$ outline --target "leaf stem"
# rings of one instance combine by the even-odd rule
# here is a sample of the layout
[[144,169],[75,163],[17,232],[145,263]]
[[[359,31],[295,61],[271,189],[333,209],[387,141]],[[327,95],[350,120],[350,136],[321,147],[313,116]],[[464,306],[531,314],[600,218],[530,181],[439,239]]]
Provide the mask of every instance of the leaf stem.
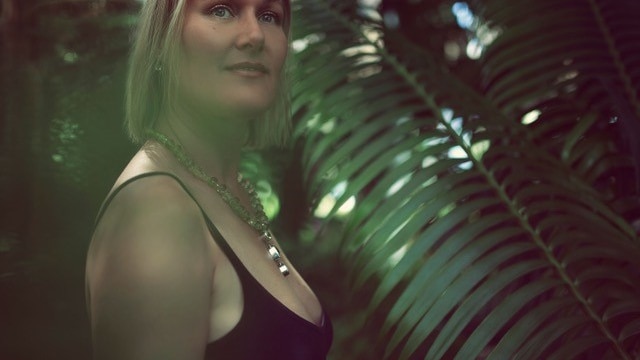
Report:
[[640,119],[640,103],[631,81],[632,78],[627,69],[627,68],[621,58],[621,54],[617,49],[612,34],[603,17],[600,8],[595,0],[588,0],[590,6],[594,14],[595,19],[606,43],[610,54],[613,59],[614,64],[618,72],[620,80],[622,81],[626,93],[629,98],[630,103],[633,104],[636,116]]

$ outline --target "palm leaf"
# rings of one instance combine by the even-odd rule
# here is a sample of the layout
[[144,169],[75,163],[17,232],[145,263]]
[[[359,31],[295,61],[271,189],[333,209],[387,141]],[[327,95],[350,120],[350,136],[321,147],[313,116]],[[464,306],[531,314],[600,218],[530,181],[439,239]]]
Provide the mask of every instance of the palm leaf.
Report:
[[[302,156],[309,198],[319,199],[344,184],[330,215],[351,197],[358,203],[346,220],[340,252],[344,261],[351,266],[354,287],[373,281],[377,284],[368,311],[384,311],[386,320],[380,332],[386,358],[449,357],[464,359],[480,357],[576,356],[586,351],[629,359],[636,355],[632,340],[639,338],[637,328],[640,285],[637,281],[639,246],[631,227],[604,203],[594,188],[526,136],[524,127],[507,111],[502,113],[425,55],[423,65],[415,59],[426,52],[416,51],[401,58],[385,49],[385,31],[376,13],[343,1],[300,0],[294,3],[297,45],[293,104],[297,121],[296,136],[304,143]],[[579,141],[566,141],[565,149],[578,148]],[[573,133],[574,139],[582,130],[578,126]]]
[[[629,213],[622,204],[637,193],[638,186],[623,186],[631,178],[637,178],[640,163],[633,164],[630,154],[638,158],[640,148],[633,134],[640,132],[640,79],[638,70],[640,58],[640,24],[636,21],[639,5],[630,1],[609,2],[602,0],[574,1],[526,1],[517,3],[501,0],[488,0],[479,7],[481,16],[489,27],[502,33],[488,48],[482,60],[485,87],[488,97],[504,112],[518,119],[535,108],[543,114],[532,126],[531,136],[544,148],[560,158],[587,182],[599,189],[602,197],[612,208]],[[628,146],[621,145],[624,139]]]

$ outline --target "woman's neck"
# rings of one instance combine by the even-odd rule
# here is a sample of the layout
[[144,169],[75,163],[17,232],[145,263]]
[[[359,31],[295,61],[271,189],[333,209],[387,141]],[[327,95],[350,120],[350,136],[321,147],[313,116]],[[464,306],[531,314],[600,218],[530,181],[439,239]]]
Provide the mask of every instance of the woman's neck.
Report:
[[[180,144],[196,164],[204,170],[207,175],[215,177],[220,181],[228,186],[235,187],[242,149],[246,141],[248,129],[248,121],[244,120],[216,119],[209,119],[197,121],[188,121],[185,116],[174,115],[160,119],[157,125],[158,130]],[[192,116],[188,120],[193,120]]]

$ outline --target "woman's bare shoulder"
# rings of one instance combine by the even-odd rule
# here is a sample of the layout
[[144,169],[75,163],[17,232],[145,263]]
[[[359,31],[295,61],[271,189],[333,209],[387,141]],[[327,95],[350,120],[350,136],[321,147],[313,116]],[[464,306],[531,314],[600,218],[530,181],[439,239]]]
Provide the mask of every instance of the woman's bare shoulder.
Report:
[[139,242],[144,246],[146,241],[157,242],[161,239],[174,237],[179,238],[189,235],[187,240],[182,240],[181,245],[194,244],[198,243],[197,239],[204,237],[206,228],[202,214],[197,204],[178,179],[172,176],[172,170],[150,160],[141,150],[136,154],[117,179],[107,197],[109,201],[105,203],[94,233],[94,240],[105,242],[104,238],[108,238],[109,246],[132,246]]
[[[122,187],[105,210],[94,233],[87,268],[90,291],[92,334],[97,358],[128,358],[133,354],[145,354],[141,358],[184,358],[197,358],[207,340],[210,287],[213,265],[209,256],[206,228],[199,208],[177,181],[169,176],[156,175],[138,178]],[[147,168],[142,171],[125,171],[116,184],[153,169]],[[196,329],[197,338],[190,337]]]
[[188,222],[180,224],[187,225],[200,217],[199,208],[180,183],[169,175],[174,173],[170,162],[164,160],[162,152],[152,151],[144,147],[135,154],[116,180],[106,197],[109,201],[103,205],[104,209],[98,227],[118,226],[130,224],[135,220],[140,220],[151,217],[159,220],[163,217],[171,217],[176,216]]
[[[168,260],[178,263],[182,261],[191,263],[196,256],[205,259],[208,231],[200,208],[180,182],[167,173],[166,169],[150,166],[141,161],[135,162],[135,157],[122,173],[109,195],[110,201],[105,204],[95,229],[89,254],[91,262],[95,264],[103,264],[117,254],[127,254],[127,258],[135,260],[137,269],[142,265]],[[174,254],[169,258],[153,256],[161,253]],[[101,261],[92,261],[98,257]]]

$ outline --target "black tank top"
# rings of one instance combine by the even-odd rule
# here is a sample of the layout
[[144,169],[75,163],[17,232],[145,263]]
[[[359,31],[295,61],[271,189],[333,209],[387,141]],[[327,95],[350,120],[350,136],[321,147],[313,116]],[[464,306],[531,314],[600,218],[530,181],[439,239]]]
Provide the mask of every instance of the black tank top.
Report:
[[96,219],[96,225],[106,208],[118,192],[126,185],[138,179],[155,175],[165,175],[174,178],[199,207],[213,238],[229,259],[239,277],[243,291],[244,305],[240,320],[232,330],[221,338],[207,344],[204,360],[276,360],[325,360],[332,342],[333,334],[332,324],[329,317],[323,309],[322,314],[322,325],[318,326],[297,315],[269,293],[249,272],[236,255],[184,183],[175,175],[165,172],[148,172],[133,177],[120,184],[106,199]]

